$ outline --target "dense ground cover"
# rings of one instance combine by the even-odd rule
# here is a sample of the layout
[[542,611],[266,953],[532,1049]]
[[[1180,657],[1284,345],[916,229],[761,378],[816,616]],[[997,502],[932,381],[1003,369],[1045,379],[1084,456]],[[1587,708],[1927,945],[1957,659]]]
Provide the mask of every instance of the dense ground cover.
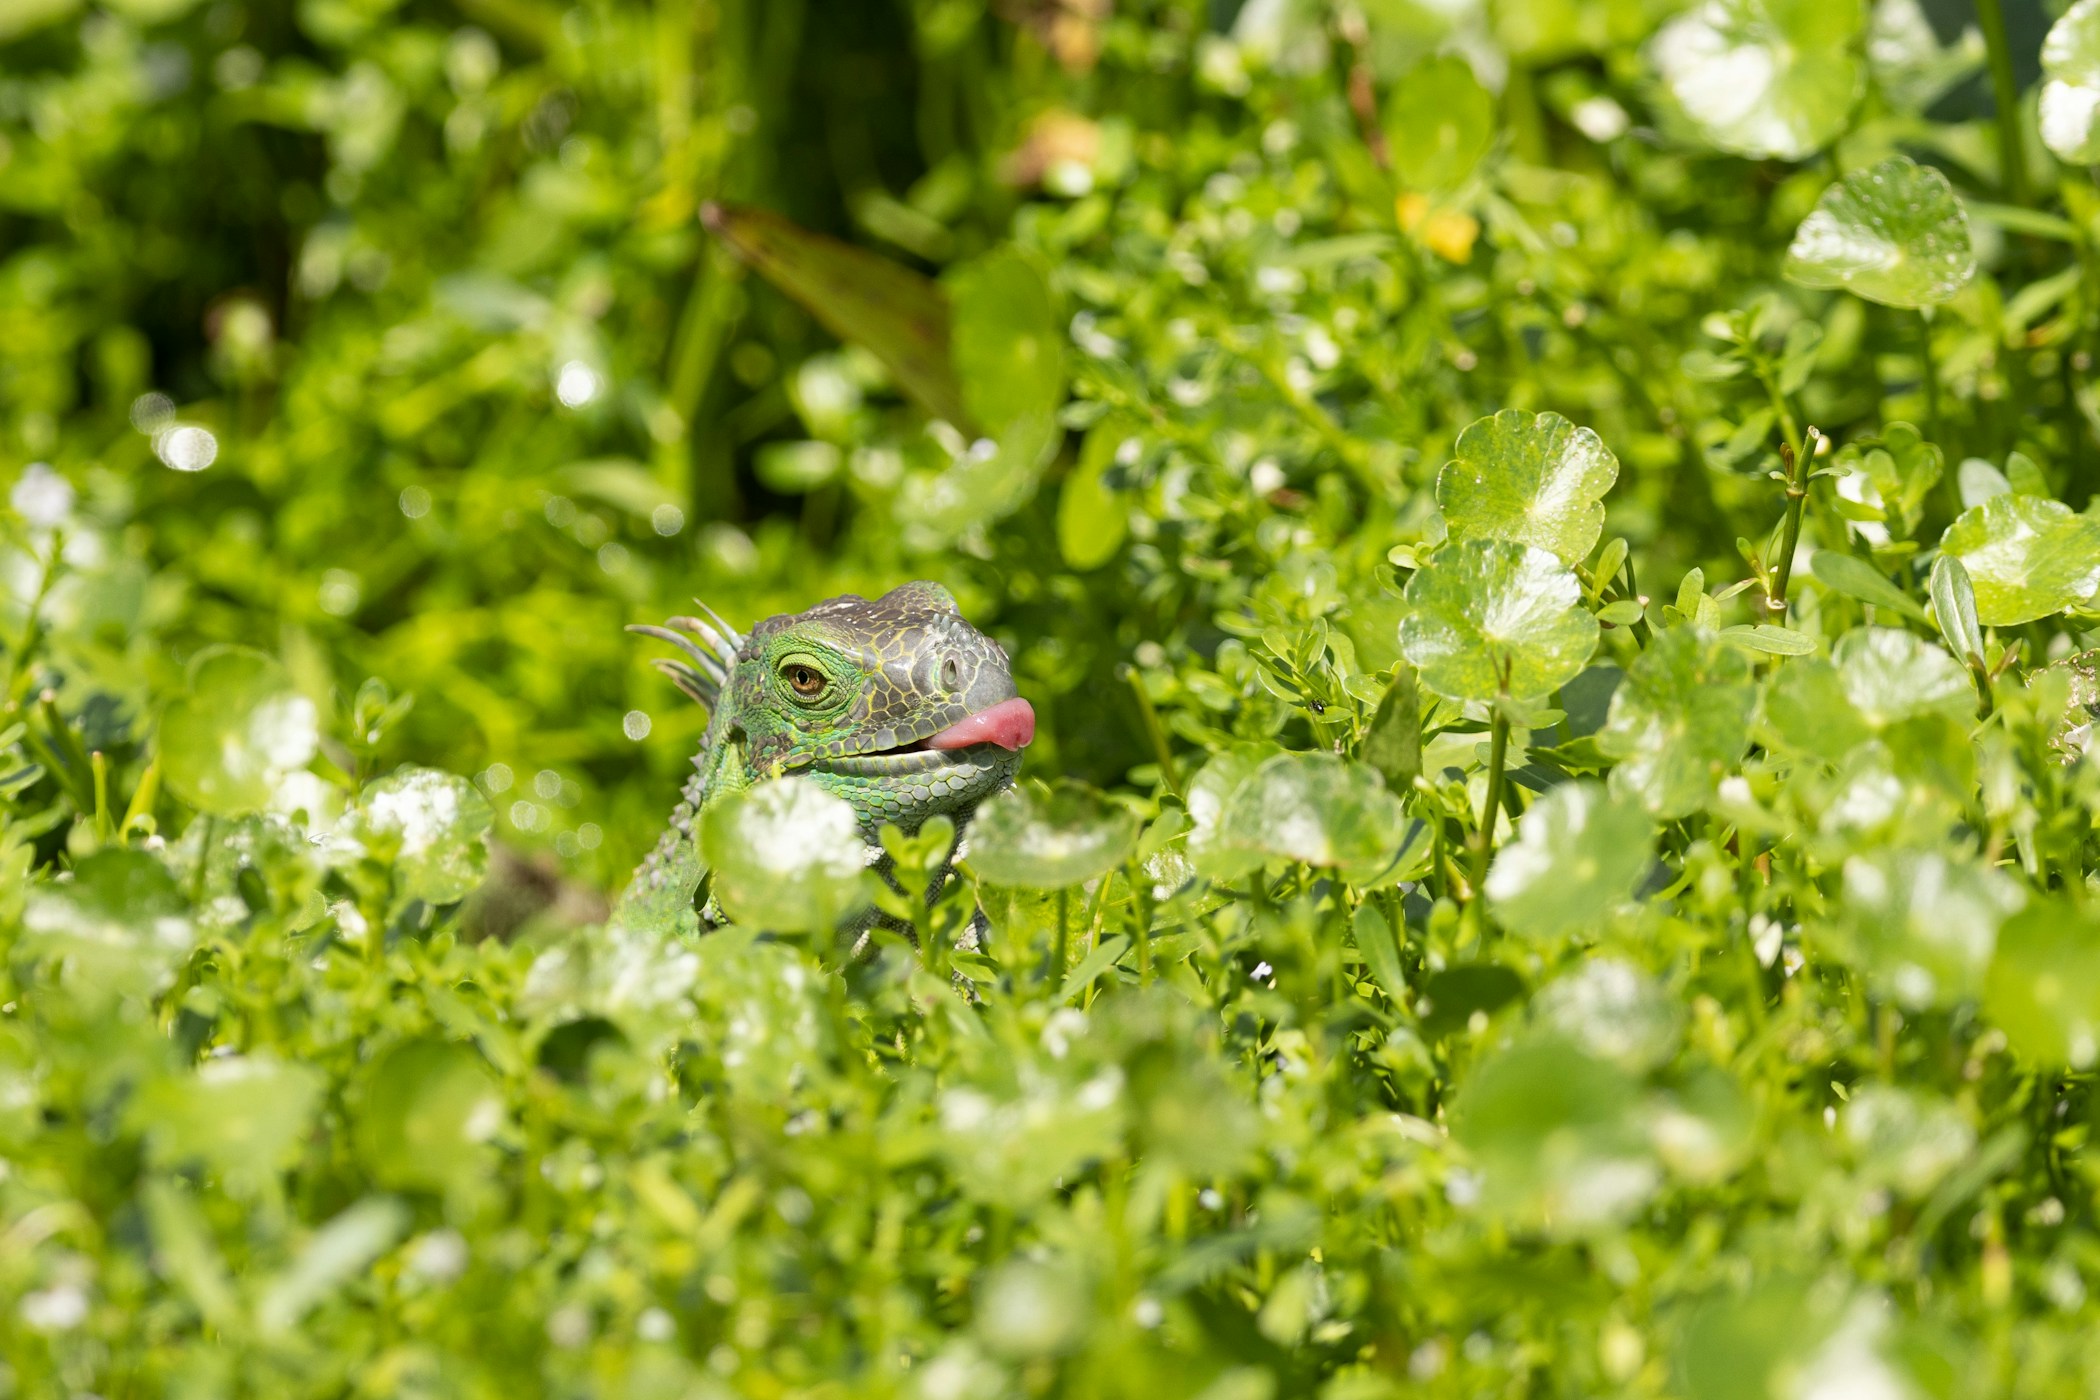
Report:
[[[0,1393],[43,1395],[1188,1395],[2086,1396],[2099,1390],[2091,1075],[2100,1032],[2093,642],[2100,584],[2100,263],[2100,12],[1723,0],[1700,4],[744,0],[22,0],[0,7],[0,641]],[[983,814],[947,896],[857,959],[804,915],[875,894],[814,841],[784,873],[722,845],[747,923],[696,939],[605,907],[669,808],[703,722],[619,629],[705,599],[735,622],[919,576],[941,580],[1008,649],[1043,722],[1021,789]],[[949,831],[894,843],[904,870],[938,865]],[[992,933],[975,953],[952,937],[981,902]]]

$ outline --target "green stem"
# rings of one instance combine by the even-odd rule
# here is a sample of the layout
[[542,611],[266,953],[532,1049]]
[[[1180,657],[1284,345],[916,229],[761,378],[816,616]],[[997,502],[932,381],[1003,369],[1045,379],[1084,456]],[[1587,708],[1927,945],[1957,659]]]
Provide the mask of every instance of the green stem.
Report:
[[1929,311],[1921,310],[1919,314],[1922,373],[1931,438],[1951,459],[1954,454],[1946,440],[1941,410],[1939,377],[1932,343]]
[[63,551],[64,539],[62,532],[54,532],[49,541],[49,551],[36,592],[27,609],[23,634],[16,645],[6,694],[9,700],[19,700],[24,693],[29,664],[42,637],[41,611],[55,582]]
[[1059,887],[1057,894],[1057,925],[1047,980],[1047,984],[1054,995],[1061,984],[1068,955],[1069,921],[1069,887]]
[[1123,668],[1125,677],[1133,692],[1147,733],[1155,751],[1164,784],[1177,799],[1183,798],[1183,791],[1178,770],[1176,766],[1159,716],[1144,685],[1142,675],[1136,667],[1127,665]]
[[1510,723],[1498,703],[1492,721],[1487,789],[1480,824],[1476,834],[1469,885],[1471,903],[1477,908],[1481,900],[1491,852],[1496,821],[1501,805]]
[[1976,0],[1975,11],[1986,45],[1993,92],[2002,168],[2002,183],[2007,201],[2023,207],[2030,203],[2023,138],[2020,126],[2020,98],[2007,37],[2001,0]]
[[1130,887],[1135,924],[1134,934],[1137,947],[1140,986],[1149,986],[1151,979],[1150,933],[1152,913],[1148,887],[1140,864],[1133,860],[1125,866],[1126,879]]
[[1774,587],[1767,604],[1775,623],[1783,623],[1788,605],[1788,591],[1793,563],[1797,550],[1808,490],[1808,460],[1813,458],[1821,434],[1811,425],[1806,431],[1799,454],[1789,445],[1781,445],[1787,471],[1786,491],[1787,511],[1779,555],[1774,568]]

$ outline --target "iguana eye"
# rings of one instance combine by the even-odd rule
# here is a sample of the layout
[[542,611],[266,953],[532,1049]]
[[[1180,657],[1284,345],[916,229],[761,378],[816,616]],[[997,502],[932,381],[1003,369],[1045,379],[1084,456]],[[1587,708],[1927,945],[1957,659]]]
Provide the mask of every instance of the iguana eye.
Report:
[[782,668],[781,675],[795,695],[800,699],[812,700],[822,695],[829,683],[827,677],[813,667],[799,663],[790,663]]

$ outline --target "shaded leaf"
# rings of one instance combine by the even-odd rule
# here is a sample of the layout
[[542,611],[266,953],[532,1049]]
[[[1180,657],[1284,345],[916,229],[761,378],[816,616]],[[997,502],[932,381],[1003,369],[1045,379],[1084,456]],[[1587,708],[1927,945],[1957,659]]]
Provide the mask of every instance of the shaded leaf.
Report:
[[1383,123],[1395,173],[1407,188],[1432,193],[1447,193],[1462,185],[1492,146],[1496,135],[1494,100],[1462,58],[1447,56],[1427,60],[1401,75],[1383,106]]
[[2021,1055],[2037,1065],[2087,1070],[2100,1058],[2100,940],[2091,917],[2057,900],[2036,901],[2002,925],[1984,986],[1984,1009]]
[[1842,955],[1866,971],[1870,986],[1908,1008],[1944,1006],[1979,993],[1993,956],[1999,926],[2025,902],[2018,886],[1998,871],[1929,850],[1882,850],[1850,857],[1844,867],[1845,918],[1823,931]]
[[1598,735],[1599,748],[1619,761],[1609,777],[1613,793],[1634,798],[1653,815],[1665,819],[1685,816],[1705,804],[1719,779],[1741,758],[1748,745],[1747,726],[1756,695],[1748,660],[1742,652],[1693,627],[1678,627],[1660,636],[1641,654],[1614,695],[1606,727]]
[[1581,933],[1628,899],[1652,862],[1650,818],[1638,808],[1610,797],[1603,784],[1585,781],[1559,784],[1533,803],[1517,824],[1515,838],[1496,853],[1484,887],[1497,921],[1516,932],[1543,939]]
[[1409,791],[1422,770],[1421,702],[1415,669],[1403,662],[1396,666],[1393,679],[1385,691],[1359,746],[1359,758],[1384,777],[1388,789],[1400,795]]
[[1925,620],[1925,610],[1878,570],[1863,560],[1836,550],[1817,550],[1810,558],[1811,573],[1821,582],[1840,593],[1921,621]]
[[423,1037],[396,1045],[367,1067],[361,1080],[360,1109],[353,1123],[358,1156],[374,1180],[389,1188],[439,1190],[477,1180],[485,1170],[485,1145],[503,1129],[508,1115],[502,1093],[485,1060],[470,1045]]

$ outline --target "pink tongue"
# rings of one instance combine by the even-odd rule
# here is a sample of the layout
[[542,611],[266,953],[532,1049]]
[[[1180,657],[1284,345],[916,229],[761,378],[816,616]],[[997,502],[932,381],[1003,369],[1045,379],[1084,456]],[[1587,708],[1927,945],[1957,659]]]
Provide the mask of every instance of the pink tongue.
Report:
[[924,741],[927,748],[935,750],[949,750],[987,743],[1012,751],[1025,747],[1033,741],[1036,717],[1028,700],[1017,697],[999,703],[967,717],[956,724]]

